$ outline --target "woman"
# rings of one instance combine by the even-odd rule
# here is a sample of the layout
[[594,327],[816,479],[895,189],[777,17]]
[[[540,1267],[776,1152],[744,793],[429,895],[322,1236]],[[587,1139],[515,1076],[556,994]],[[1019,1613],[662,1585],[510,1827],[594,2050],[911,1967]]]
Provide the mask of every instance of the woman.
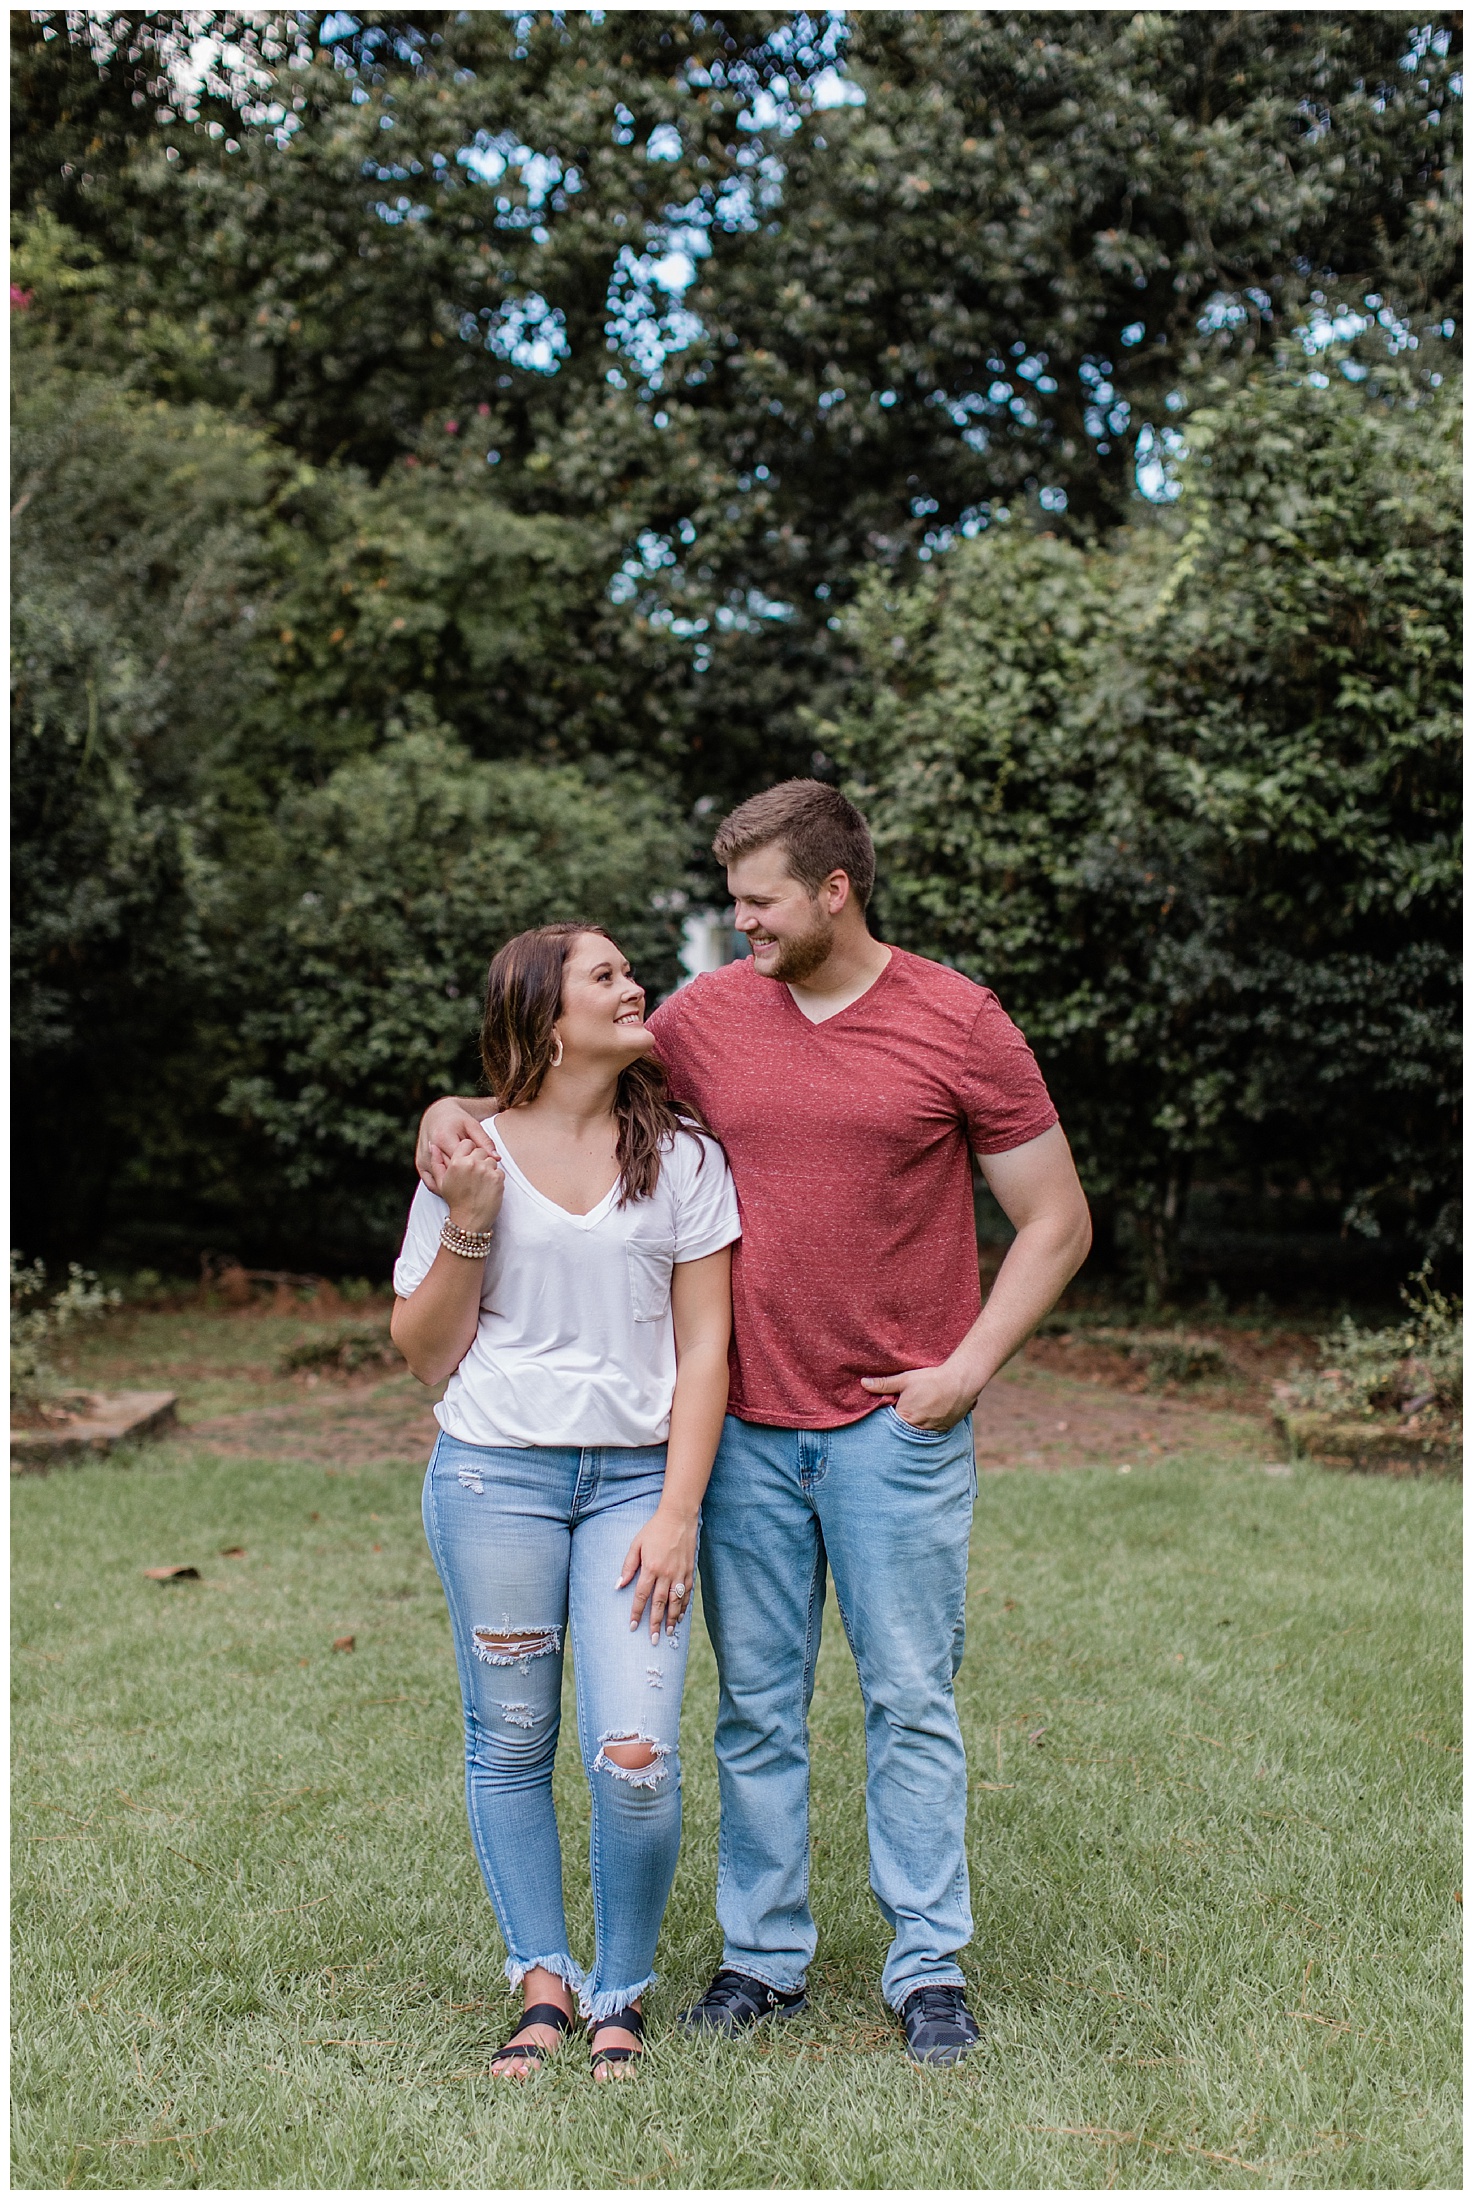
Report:
[[[686,1663],[698,1515],[726,1409],[731,1245],[741,1232],[725,1156],[693,1115],[670,1102],[643,1019],[644,995],[610,936],[593,926],[561,923],[517,936],[497,953],[488,976],[481,1056],[498,1111],[489,1122],[495,1157],[462,1141],[436,1195],[417,1190],[395,1274],[394,1338],[421,1381],[448,1380],[424,1491],[424,1525],[449,1606],[465,1711],[468,1807],[475,1850],[508,1952],[507,1979],[524,1987],[522,2022],[492,2063],[493,2074],[526,2078],[573,2028],[573,1989],[588,2019],[595,2077],[625,2076],[641,2051],[641,2007],[681,1837],[678,1718]],[[558,1729],[565,1630],[575,1653],[580,1746],[593,1800],[590,1857],[596,1933],[595,1966],[586,1977],[568,1950],[551,1779]]]

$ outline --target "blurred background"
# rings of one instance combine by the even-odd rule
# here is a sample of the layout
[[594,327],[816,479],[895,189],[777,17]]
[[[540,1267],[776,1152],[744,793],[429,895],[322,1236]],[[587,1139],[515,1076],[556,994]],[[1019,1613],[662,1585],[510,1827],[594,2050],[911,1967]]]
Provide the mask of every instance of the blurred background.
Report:
[[1140,1305],[1384,1301],[1424,1261],[1447,1277],[1458,1255],[1460,17],[1440,13],[13,11],[14,1226],[22,1254],[160,1282],[247,1265],[383,1280],[412,1187],[412,1127],[430,1097],[476,1087],[479,993],[489,953],[518,928],[579,912],[612,926],[654,997],[737,952],[708,840],[724,808],[782,775],[831,777],[865,807],[879,844],[878,932],[992,985],[1031,1039],[1077,1152],[1098,1230],[1082,1289]]

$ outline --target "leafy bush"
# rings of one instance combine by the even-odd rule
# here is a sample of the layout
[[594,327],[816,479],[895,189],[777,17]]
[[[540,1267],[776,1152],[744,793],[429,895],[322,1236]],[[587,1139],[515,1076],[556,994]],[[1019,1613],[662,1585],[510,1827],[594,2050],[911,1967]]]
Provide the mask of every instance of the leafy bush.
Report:
[[69,1390],[51,1364],[50,1354],[73,1325],[95,1319],[122,1302],[119,1291],[102,1289],[95,1274],[72,1262],[65,1287],[47,1301],[45,1296],[47,1277],[43,1262],[27,1265],[14,1249],[10,1257],[10,1395],[13,1408],[32,1411],[60,1407],[77,1394]]
[[239,938],[235,991],[244,1005],[235,1049],[239,1065],[222,1105],[270,1162],[284,1199],[357,1205],[387,1244],[409,1193],[413,1126],[421,1108],[441,1091],[479,1089],[478,1030],[486,965],[505,937],[540,923],[578,915],[609,926],[653,994],[677,975],[675,918],[652,903],[681,876],[685,831],[659,793],[635,778],[562,766],[478,762],[439,728],[396,733],[378,754],[341,766],[322,787],[285,803],[240,886],[231,922]]
[[1096,548],[1002,527],[955,549],[908,589],[871,576],[851,625],[868,669],[863,703],[821,734],[875,825],[885,935],[995,986],[1036,1047],[1095,1202],[1135,1217],[1147,1282],[1164,1298],[1174,1282],[1176,1239],[1193,1179],[1239,1172],[1291,1187],[1304,1179],[1337,1193],[1348,1226],[1376,1234],[1389,1223],[1428,1237],[1456,1194],[1459,928],[1459,409],[1455,391],[1396,381],[1358,386],[1287,361],[1191,418],[1177,511],[1151,511]]
[[[421,1091],[475,1078],[475,999],[489,954],[508,931],[580,910],[614,924],[655,992],[676,979],[674,924],[653,902],[679,893],[689,849],[662,776],[599,760],[557,761],[554,705],[573,701],[552,661],[599,656],[585,601],[604,589],[599,546],[575,546],[569,526],[508,516],[488,487],[409,478],[372,489],[349,471],[303,469],[262,435],[203,406],[162,406],[57,366],[42,346],[25,353],[19,394],[13,682],[15,1104],[19,1137],[75,1155],[62,1183],[18,1173],[14,1230],[28,1249],[87,1244],[170,1273],[192,1267],[201,1244],[356,1261],[385,1252],[387,1178],[337,1161],[405,1161],[404,1130]],[[489,764],[438,730],[425,685],[446,687],[448,664],[478,703],[469,729],[488,743],[539,740],[538,760]],[[546,689],[530,729],[506,698],[531,686],[540,660]]]
[[1408,1317],[1395,1325],[1378,1330],[1365,1329],[1347,1316],[1321,1347],[1320,1369],[1294,1376],[1281,1389],[1285,1403],[1300,1410],[1329,1412],[1349,1418],[1393,1414],[1450,1420],[1460,1416],[1462,1401],[1462,1303],[1435,1291],[1425,1270],[1402,1294]]
[[1092,1329],[1082,1332],[1090,1343],[1109,1346],[1140,1366],[1154,1385],[1166,1382],[1189,1383],[1222,1378],[1230,1373],[1229,1361],[1217,1340],[1181,1329],[1154,1331],[1143,1329]]

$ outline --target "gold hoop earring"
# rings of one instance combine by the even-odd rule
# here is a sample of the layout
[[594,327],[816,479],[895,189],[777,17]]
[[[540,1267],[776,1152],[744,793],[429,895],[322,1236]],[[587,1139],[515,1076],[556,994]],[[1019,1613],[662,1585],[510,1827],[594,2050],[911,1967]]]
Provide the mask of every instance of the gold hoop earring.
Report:
[[554,1067],[561,1065],[563,1058],[563,1047],[560,1035],[554,1034],[554,1051],[550,1057],[550,1066]]

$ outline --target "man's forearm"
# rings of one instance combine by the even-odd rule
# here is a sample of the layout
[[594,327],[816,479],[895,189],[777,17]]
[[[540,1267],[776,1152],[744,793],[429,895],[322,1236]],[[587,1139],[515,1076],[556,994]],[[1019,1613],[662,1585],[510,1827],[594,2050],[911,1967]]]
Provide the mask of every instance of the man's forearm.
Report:
[[458,1141],[468,1137],[484,1151],[494,1152],[494,1143],[482,1127],[485,1118],[497,1112],[498,1103],[491,1096],[465,1097],[447,1095],[432,1103],[421,1118],[416,1145],[415,1163],[418,1174],[430,1190],[439,1193],[445,1169]]
[[1000,1268],[984,1308],[947,1363],[970,1394],[978,1394],[1029,1337],[1081,1265],[1089,1246],[1088,1224],[1062,1224],[1047,1216],[1020,1228]]

